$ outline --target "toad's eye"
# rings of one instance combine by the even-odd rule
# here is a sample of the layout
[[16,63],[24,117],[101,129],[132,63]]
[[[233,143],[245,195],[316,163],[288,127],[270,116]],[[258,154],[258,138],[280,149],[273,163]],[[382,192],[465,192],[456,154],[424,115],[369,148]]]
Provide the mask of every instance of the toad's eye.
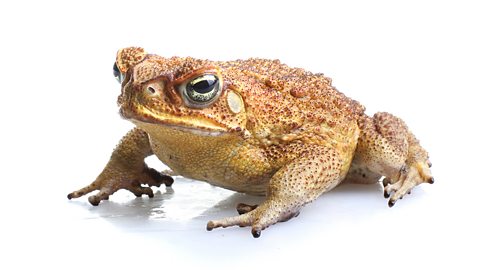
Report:
[[124,78],[123,74],[120,71],[115,61],[113,68],[113,74],[115,78],[116,78],[119,83],[122,83]]
[[198,108],[203,108],[211,104],[219,95],[221,89],[220,85],[220,81],[216,75],[210,74],[206,74],[198,77],[194,78],[181,86],[182,95],[185,97],[187,105]]

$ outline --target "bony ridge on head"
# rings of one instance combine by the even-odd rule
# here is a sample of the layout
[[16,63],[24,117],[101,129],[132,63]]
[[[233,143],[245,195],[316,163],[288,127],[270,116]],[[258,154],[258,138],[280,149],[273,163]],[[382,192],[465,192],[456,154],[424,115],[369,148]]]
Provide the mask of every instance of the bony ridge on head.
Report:
[[121,84],[125,75],[125,74],[129,68],[135,65],[144,60],[147,54],[143,48],[139,47],[127,47],[117,51],[117,55],[115,63],[113,69],[114,75]]

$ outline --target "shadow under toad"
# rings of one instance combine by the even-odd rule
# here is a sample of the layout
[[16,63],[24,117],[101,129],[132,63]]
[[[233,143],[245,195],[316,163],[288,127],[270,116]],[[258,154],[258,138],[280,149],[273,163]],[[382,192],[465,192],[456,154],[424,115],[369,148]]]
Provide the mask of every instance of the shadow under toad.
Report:
[[[100,219],[105,220],[122,229],[130,231],[149,231],[197,229],[202,232],[208,221],[225,217],[238,215],[235,208],[238,203],[259,204],[264,201],[265,197],[252,196],[240,193],[236,193],[201,182],[181,178],[176,180],[172,188],[157,189],[153,198],[144,197],[136,198],[127,192],[123,194],[124,201],[117,199],[118,194],[112,195],[110,200],[102,202],[99,206],[94,207],[85,201],[71,201],[71,203],[88,209],[87,219]],[[367,218],[373,213],[388,209],[382,195],[382,185],[368,185],[342,184],[331,191],[321,196],[317,200],[303,208],[300,215],[301,219],[307,222],[318,222],[322,224],[322,220],[331,220],[342,216],[352,223]]]
[[240,194],[210,185],[206,183],[180,178],[176,178],[173,187],[162,187],[154,190],[154,198],[148,198],[147,196],[137,197],[125,190],[121,190],[110,196],[109,200],[103,201],[97,206],[93,206],[88,203],[86,197],[78,200],[69,201],[69,203],[79,206],[87,211],[82,219],[99,219],[107,221],[120,228],[125,229],[130,231],[152,229],[158,230],[168,226],[178,228],[188,223],[201,222],[201,227],[204,227],[207,221],[215,216],[221,217],[234,214],[236,203],[241,201],[253,204],[257,204],[264,199],[260,197],[250,196],[244,194]]

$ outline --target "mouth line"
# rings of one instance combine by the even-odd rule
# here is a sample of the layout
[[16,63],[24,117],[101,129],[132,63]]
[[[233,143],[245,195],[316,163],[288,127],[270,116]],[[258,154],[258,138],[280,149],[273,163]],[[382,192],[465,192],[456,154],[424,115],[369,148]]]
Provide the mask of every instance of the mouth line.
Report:
[[221,129],[221,127],[210,125],[205,121],[201,121],[197,119],[190,118],[193,125],[196,123],[198,126],[194,126],[186,121],[187,119],[182,119],[179,117],[174,117],[167,114],[157,115],[147,108],[142,106],[142,107],[135,109],[140,113],[132,113],[132,110],[128,110],[126,111],[122,109],[120,110],[120,114],[123,118],[132,122],[136,125],[144,126],[147,125],[159,125],[165,127],[170,128],[181,131],[203,136],[219,136],[228,132]]
[[159,125],[163,127],[169,128],[180,131],[185,132],[191,133],[196,135],[205,136],[218,136],[222,135],[226,133],[225,131],[218,131],[202,129],[187,126],[183,126],[167,123],[158,122],[158,123],[145,122],[140,120],[133,119],[129,119],[135,124],[141,126],[146,124],[149,125]]

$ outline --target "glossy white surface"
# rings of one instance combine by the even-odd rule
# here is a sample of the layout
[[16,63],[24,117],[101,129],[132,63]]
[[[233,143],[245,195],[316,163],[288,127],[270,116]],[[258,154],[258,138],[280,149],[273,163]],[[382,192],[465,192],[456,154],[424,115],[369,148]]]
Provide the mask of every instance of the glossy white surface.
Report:
[[[408,260],[420,267],[447,265],[457,265],[468,268],[476,252],[473,246],[478,238],[476,231],[479,224],[471,207],[475,201],[458,196],[460,188],[444,180],[449,178],[442,178],[434,185],[421,186],[391,209],[387,207],[380,185],[343,185],[326,194],[304,209],[298,217],[288,222],[275,225],[263,232],[259,239],[252,238],[248,228],[238,228],[218,229],[208,233],[205,229],[207,220],[235,215],[235,205],[240,202],[259,203],[263,198],[234,193],[202,183],[177,177],[172,188],[157,188],[154,198],[137,198],[125,191],[120,191],[96,207],[90,205],[85,198],[69,201],[65,197],[66,192],[78,186],[66,188],[66,184],[44,188],[32,189],[25,197],[11,198],[14,207],[10,207],[9,221],[3,231],[9,254],[5,261],[22,266],[40,265],[81,269],[94,265],[117,268],[136,267],[199,267],[203,269],[219,269],[231,264],[234,269],[244,268],[244,264],[271,267],[323,264],[339,269],[359,265],[376,269],[391,264],[393,260]],[[437,175],[449,175],[441,170],[437,170]]]
[[[405,1],[394,3],[383,1],[298,1],[290,2],[246,1],[207,1],[118,1],[114,3],[95,1],[11,1],[0,4],[1,43],[0,146],[1,211],[0,234],[0,269],[137,269],[150,268],[173,269],[279,269],[478,269],[479,218],[478,203],[478,125],[479,55],[478,10],[472,1]],[[403,118],[430,152],[436,184],[419,187],[390,210],[379,186],[346,185],[338,187],[304,208],[296,219],[267,228],[259,239],[253,239],[248,228],[218,229],[208,233],[205,229],[208,220],[234,215],[237,202],[257,203],[263,199],[235,193],[178,177],[171,189],[160,188],[153,199],[137,198],[123,190],[95,208],[85,198],[67,201],[68,193],[91,182],[104,166],[115,144],[133,126],[120,118],[115,102],[120,90],[111,71],[117,48],[136,45],[167,57],[175,55],[225,60],[251,57],[278,58],[287,64],[326,74],[341,91],[365,105],[368,113],[389,111]],[[158,170],[164,168],[154,157],[147,161]]]

